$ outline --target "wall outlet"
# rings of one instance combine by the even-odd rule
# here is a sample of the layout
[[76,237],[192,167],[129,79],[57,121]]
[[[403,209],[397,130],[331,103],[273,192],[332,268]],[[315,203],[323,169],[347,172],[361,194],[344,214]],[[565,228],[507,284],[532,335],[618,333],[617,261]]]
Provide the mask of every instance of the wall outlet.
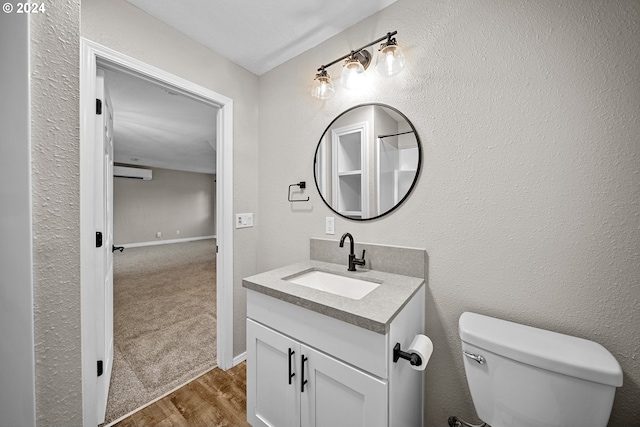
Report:
[[326,217],[325,229],[325,233],[328,235],[334,235],[335,233],[335,218],[333,217]]
[[253,227],[253,214],[251,213],[244,213],[240,214],[236,214],[236,218],[235,225],[236,223],[236,228],[240,228]]
[[162,237],[162,233],[161,232],[157,232],[156,234],[156,238],[160,238]]
[[176,230],[176,235],[180,235],[180,230]]

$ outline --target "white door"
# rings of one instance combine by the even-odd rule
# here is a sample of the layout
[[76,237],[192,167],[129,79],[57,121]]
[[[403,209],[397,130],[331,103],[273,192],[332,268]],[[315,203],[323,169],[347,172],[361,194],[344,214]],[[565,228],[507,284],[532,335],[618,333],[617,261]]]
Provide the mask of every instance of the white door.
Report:
[[387,383],[325,354],[301,344],[301,351],[305,358],[304,366],[301,366],[301,381],[307,381],[301,395],[301,427],[386,427],[388,414],[387,407]]
[[98,423],[104,423],[113,361],[113,209],[113,116],[110,98],[104,78],[104,73],[98,69],[96,80],[96,143],[94,199],[95,225],[96,235],[95,270],[96,300],[95,304],[96,312],[96,332],[97,346],[96,350],[97,370],[97,389]]
[[281,334],[251,320],[247,319],[247,420],[254,427],[300,427],[300,397],[298,365],[301,356],[299,343]]

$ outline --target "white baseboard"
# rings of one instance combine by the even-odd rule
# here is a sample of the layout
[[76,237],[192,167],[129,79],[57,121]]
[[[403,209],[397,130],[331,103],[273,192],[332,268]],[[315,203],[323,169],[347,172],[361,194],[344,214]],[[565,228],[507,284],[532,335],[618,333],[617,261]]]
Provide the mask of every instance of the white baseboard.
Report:
[[145,242],[134,243],[122,244],[114,244],[117,246],[121,246],[125,248],[129,248],[149,246],[169,244],[177,243],[181,243],[201,240],[214,239],[217,237],[214,235],[212,236],[206,236],[186,238],[176,239],[170,239],[153,241]]
[[242,362],[246,360],[247,354],[246,350],[245,352],[244,352],[233,358],[233,366],[235,366]]

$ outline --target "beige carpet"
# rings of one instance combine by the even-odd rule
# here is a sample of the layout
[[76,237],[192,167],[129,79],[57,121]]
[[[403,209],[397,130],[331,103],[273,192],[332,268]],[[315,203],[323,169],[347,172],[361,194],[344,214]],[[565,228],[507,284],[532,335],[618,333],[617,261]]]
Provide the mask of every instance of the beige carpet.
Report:
[[114,362],[105,423],[109,423],[140,407],[214,367],[216,358],[216,287],[215,240],[201,241],[125,249],[123,253],[114,252]]

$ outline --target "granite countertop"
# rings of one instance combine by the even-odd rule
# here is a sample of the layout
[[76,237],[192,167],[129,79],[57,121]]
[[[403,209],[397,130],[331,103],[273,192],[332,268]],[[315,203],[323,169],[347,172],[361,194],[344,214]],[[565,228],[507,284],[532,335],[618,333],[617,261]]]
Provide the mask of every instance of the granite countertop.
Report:
[[[243,279],[243,287],[319,313],[381,334],[387,333],[391,322],[410,299],[420,288],[424,282],[423,278],[413,277],[372,270],[359,270],[355,272],[349,272],[346,265],[311,260],[290,265],[252,276]],[[381,283],[378,287],[359,300],[355,300],[288,282],[284,278],[311,270],[317,270],[334,273],[359,279]]]

